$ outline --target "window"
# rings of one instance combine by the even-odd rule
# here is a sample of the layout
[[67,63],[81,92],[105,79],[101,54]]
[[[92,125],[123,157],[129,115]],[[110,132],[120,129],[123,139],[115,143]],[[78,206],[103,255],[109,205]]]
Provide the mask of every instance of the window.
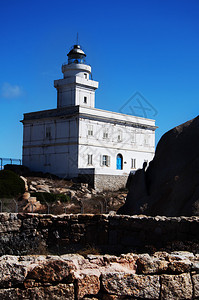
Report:
[[87,97],[84,97],[84,103],[87,103]]
[[136,134],[134,130],[131,135],[131,142],[134,143],[136,142]]
[[110,166],[110,156],[106,155],[102,155],[102,166]]
[[93,136],[93,126],[92,125],[88,125],[88,136]]
[[144,136],[144,145],[149,145],[149,136],[150,135],[146,134]]
[[122,131],[120,130],[118,130],[118,137],[117,138],[118,142],[121,142],[122,140]]
[[88,165],[92,165],[93,164],[92,159],[93,159],[93,155],[92,154],[88,154]]
[[131,169],[136,169],[136,159],[132,158],[134,159],[131,159]]
[[51,127],[46,127],[46,138],[49,139],[51,138]]
[[103,139],[108,139],[108,129],[106,127],[103,131]]
[[87,79],[88,78],[88,74],[86,73],[84,73],[84,78]]

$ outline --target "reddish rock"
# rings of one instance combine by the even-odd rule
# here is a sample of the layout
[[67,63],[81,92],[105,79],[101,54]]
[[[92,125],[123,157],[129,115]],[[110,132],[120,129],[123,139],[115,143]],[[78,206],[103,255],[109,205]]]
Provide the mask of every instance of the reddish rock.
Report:
[[97,295],[100,289],[100,283],[99,276],[90,274],[82,274],[84,275],[80,275],[80,276],[77,280],[77,293],[78,299],[84,299],[82,298],[86,295]]
[[47,282],[51,283],[52,282],[59,282],[66,278],[68,278],[71,274],[71,270],[74,269],[74,265],[70,263],[60,260],[50,260],[37,266],[30,271],[29,272],[27,276],[28,279],[34,279],[41,282]]

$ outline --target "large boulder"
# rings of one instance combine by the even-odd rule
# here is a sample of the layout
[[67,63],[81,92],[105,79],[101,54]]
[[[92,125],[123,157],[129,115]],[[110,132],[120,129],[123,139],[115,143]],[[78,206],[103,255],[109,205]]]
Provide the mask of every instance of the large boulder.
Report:
[[123,214],[138,214],[155,215],[176,216],[185,215],[183,216],[199,215],[199,116],[194,119],[189,121],[174,128],[163,135],[157,146],[154,158],[145,172],[145,165],[142,169],[137,171],[134,175],[132,173],[129,177],[128,184],[129,191],[125,205],[119,209],[118,213]]

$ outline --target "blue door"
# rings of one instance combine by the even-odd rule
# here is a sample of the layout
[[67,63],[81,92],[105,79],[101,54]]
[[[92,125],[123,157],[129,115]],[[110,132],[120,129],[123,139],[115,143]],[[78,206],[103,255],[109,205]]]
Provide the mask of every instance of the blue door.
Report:
[[122,155],[119,154],[117,155],[116,166],[118,170],[122,170]]

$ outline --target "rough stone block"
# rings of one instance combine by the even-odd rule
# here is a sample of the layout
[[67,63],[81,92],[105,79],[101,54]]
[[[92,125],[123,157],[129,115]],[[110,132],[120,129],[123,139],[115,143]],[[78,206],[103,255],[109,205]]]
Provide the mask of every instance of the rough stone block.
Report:
[[168,268],[169,262],[165,260],[163,260],[149,256],[149,254],[142,254],[144,255],[139,255],[139,257],[136,262],[137,264],[137,273],[140,274],[159,274],[165,272],[166,272],[167,268]]
[[28,219],[29,215],[26,216],[28,216],[27,218],[23,220],[23,224],[22,225],[24,230],[29,230],[36,229],[39,223],[39,219],[35,216],[33,218],[33,216],[29,218]]
[[142,298],[155,299],[159,299],[160,293],[160,289],[159,276],[157,275],[149,276],[151,275],[138,275],[122,273],[108,273],[102,275],[102,285],[106,292],[112,294],[120,296],[128,296]]
[[24,265],[19,263],[18,261],[18,257],[10,256],[4,256],[0,258],[0,287],[11,287],[14,285],[19,284],[23,282],[27,273],[27,269]]
[[21,224],[22,223],[21,220],[17,219],[15,220],[8,220],[4,222],[1,222],[0,220],[0,234],[6,234],[8,232],[16,232],[20,230]]
[[74,300],[74,286],[71,284],[59,284],[55,286],[52,286],[40,287],[25,289],[27,290],[22,290],[18,288],[2,289],[0,289],[0,299],[3,300],[13,299],[16,300],[20,300],[24,299],[25,300],[29,299],[34,300],[61,300],[65,299],[70,300]]
[[168,268],[170,272],[177,273],[187,273],[191,271],[192,264],[191,261],[187,260],[183,260],[185,261],[173,261],[169,264],[169,268]]
[[190,274],[182,273],[184,274],[176,275],[161,275],[161,299],[167,300],[176,299],[192,299],[192,293],[193,293],[192,289],[192,285],[191,278]]
[[99,276],[90,274],[82,274],[77,280],[77,293],[78,299],[84,299],[82,298],[86,295],[97,295],[100,289],[100,283]]
[[192,278],[193,284],[193,288],[194,298],[198,297],[199,299],[199,274],[195,274],[197,275],[193,275]]
[[70,273],[71,270],[76,268],[75,267],[71,262],[68,262],[56,259],[50,259],[44,263],[38,265],[30,271],[29,272],[27,276],[28,279],[34,279],[41,282],[51,283],[52,282],[59,282],[67,278],[68,283],[70,279],[72,282],[72,276]]

